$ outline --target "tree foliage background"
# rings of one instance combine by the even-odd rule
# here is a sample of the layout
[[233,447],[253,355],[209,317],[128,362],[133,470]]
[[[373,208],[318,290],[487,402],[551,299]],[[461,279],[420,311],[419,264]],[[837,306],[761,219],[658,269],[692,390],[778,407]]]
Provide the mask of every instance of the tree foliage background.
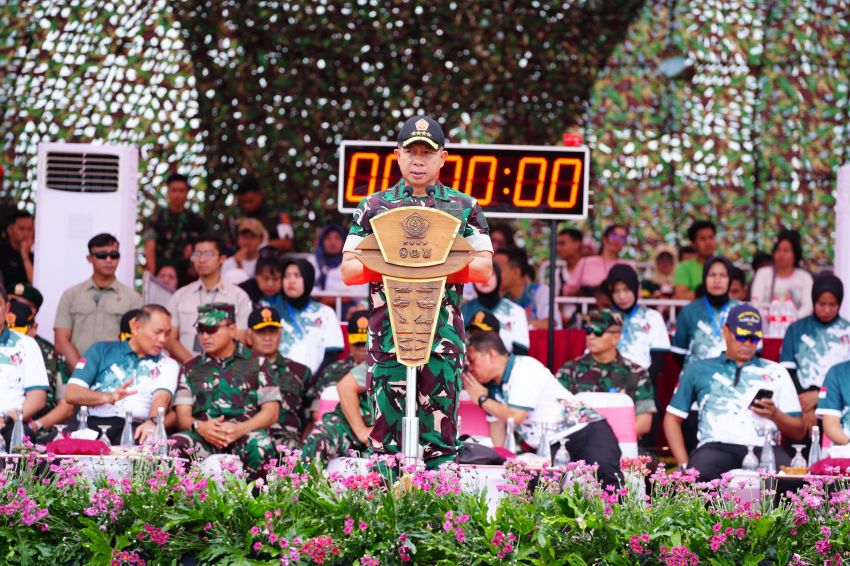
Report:
[[[311,239],[316,226],[336,218],[336,145],[343,139],[393,139],[402,120],[422,109],[444,121],[453,140],[526,144],[557,144],[566,128],[581,127],[594,153],[594,212],[586,226],[596,232],[616,219],[634,226],[631,254],[640,255],[658,241],[676,242],[692,216],[713,216],[719,220],[724,251],[747,257],[755,242],[765,248],[780,223],[801,227],[815,259],[828,262],[830,236],[835,168],[847,158],[850,25],[845,3],[837,0],[706,1],[696,2],[622,0],[557,2],[430,2],[361,0],[354,2],[207,1],[201,2],[70,0],[60,4],[11,0],[0,6],[0,105],[4,196],[32,207],[37,142],[55,140],[132,143],[141,149],[140,219],[163,199],[162,178],[175,169],[192,177],[192,203],[215,224],[232,201],[229,193],[245,173],[260,177],[273,204],[293,213],[303,241]],[[685,70],[671,80],[658,70],[684,61]],[[527,239],[535,242],[541,232],[530,229]]]

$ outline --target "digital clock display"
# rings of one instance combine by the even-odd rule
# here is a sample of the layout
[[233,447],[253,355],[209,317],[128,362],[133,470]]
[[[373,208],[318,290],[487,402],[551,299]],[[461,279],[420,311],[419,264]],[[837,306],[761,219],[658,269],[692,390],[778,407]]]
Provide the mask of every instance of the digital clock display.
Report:
[[[553,219],[562,220],[586,218],[588,209],[589,151],[586,146],[572,147],[491,145],[465,145],[447,144],[448,157],[440,172],[439,179],[441,183],[476,198],[488,217]],[[340,148],[338,209],[342,212],[352,213],[362,199],[374,193],[391,187],[399,181],[401,174],[393,151],[396,147],[395,142],[343,141]]]

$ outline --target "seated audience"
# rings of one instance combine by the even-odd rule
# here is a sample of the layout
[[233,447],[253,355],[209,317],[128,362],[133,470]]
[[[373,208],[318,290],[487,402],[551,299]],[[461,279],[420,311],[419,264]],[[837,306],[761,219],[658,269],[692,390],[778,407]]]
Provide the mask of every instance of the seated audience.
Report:
[[326,462],[336,457],[349,455],[351,451],[364,454],[368,451],[368,439],[374,424],[372,416],[371,405],[366,386],[367,368],[365,363],[360,363],[350,369],[336,385],[339,401],[337,407],[332,411],[324,414],[307,437],[302,448],[302,457],[306,459],[317,459]]
[[[237,246],[236,252],[225,260],[221,267],[222,274],[229,281],[237,285],[249,279],[254,277],[261,248],[268,241],[269,236],[261,222],[254,218],[243,218],[238,223],[238,229],[236,242]],[[228,272],[239,272],[238,275],[227,276]]]
[[289,259],[284,262],[283,280],[284,304],[282,311],[283,336],[279,351],[285,357],[307,366],[313,375],[318,375],[326,365],[333,363],[344,348],[342,332],[335,311],[329,307],[309,298],[314,285],[315,272],[311,264],[305,259]]
[[[493,266],[498,265],[501,275],[500,291],[503,297],[517,304],[525,310],[529,328],[548,328],[549,308],[549,291],[548,286],[531,281],[533,271],[529,265],[527,256],[524,250],[517,248],[505,248],[495,252],[493,258]],[[555,308],[555,328],[561,328],[560,312]]]
[[241,288],[223,281],[221,277],[221,267],[225,259],[223,253],[224,245],[219,236],[211,235],[200,235],[193,244],[192,262],[199,276],[198,280],[178,289],[169,301],[167,308],[172,315],[173,331],[167,348],[170,354],[179,362],[184,363],[202,351],[198,335],[193,326],[196,320],[199,306],[215,302],[222,302],[235,305],[235,322],[240,338],[244,337],[247,327],[247,318],[251,311],[251,302],[247,294]]
[[[343,253],[343,246],[347,233],[343,227],[338,224],[328,224],[320,233],[315,253],[310,255],[308,259],[313,266],[317,275],[314,291],[347,294],[359,293],[362,297],[358,299],[349,297],[343,298],[341,312],[343,319],[347,318],[350,310],[360,304],[365,303],[369,292],[368,284],[348,286],[342,281],[341,265]],[[336,303],[335,297],[320,297],[318,301],[333,308]]]
[[678,253],[678,263],[680,264],[685,261],[696,258],[697,257],[696,248],[691,245],[684,245],[679,248]]
[[[583,234],[580,230],[572,228],[566,228],[559,231],[556,242],[556,252],[560,261],[556,273],[556,293],[558,297],[565,296],[565,289],[576,269],[577,265],[583,256],[582,251]],[[570,321],[576,311],[576,305],[560,304],[560,310],[563,321]]]
[[264,358],[280,389],[281,405],[277,422],[272,424],[269,431],[276,446],[281,444],[289,449],[298,448],[308,425],[306,410],[309,406],[308,388],[310,387],[310,372],[307,367],[282,357],[278,350],[282,333],[281,319],[277,311],[270,307],[259,307],[253,311],[249,317],[248,343],[255,356]]
[[35,319],[43,302],[43,296],[35,287],[24,283],[19,283],[12,286],[9,296],[9,311],[14,314],[15,321],[8,326],[34,339],[38,345],[42,355],[49,383],[45,406],[33,416],[30,428],[35,435],[33,440],[39,443],[43,443],[51,439],[53,435],[52,428],[54,424],[65,422],[73,413],[73,408],[64,401],[65,388],[72,371],[63,355],[57,352],[53,344],[37,334],[38,324]]
[[774,298],[784,301],[787,297],[792,300],[797,313],[797,319],[809,316],[812,312],[811,294],[813,279],[811,274],[800,267],[802,260],[802,245],[799,233],[794,230],[782,230],[773,249],[773,265],[760,268],[755,274],[751,286],[751,298],[753,304],[764,312],[769,309]]
[[261,475],[263,463],[275,454],[274,443],[267,429],[278,420],[281,398],[279,386],[265,358],[252,355],[251,350],[237,340],[236,316],[234,306],[225,302],[199,305],[196,326],[203,353],[184,364],[174,403],[178,428],[181,432],[170,437],[177,453],[183,457],[205,458],[212,454],[234,454],[240,457],[250,477]]
[[675,248],[668,245],[660,245],[654,250],[652,259],[653,267],[651,275],[641,283],[644,295],[653,298],[671,298],[673,295],[673,275],[677,265]]
[[88,242],[88,261],[92,266],[92,277],[64,291],[58,306],[54,323],[54,334],[57,351],[64,355],[71,367],[76,366],[81,354],[96,342],[115,340],[119,333],[120,318],[128,310],[142,307],[142,299],[133,289],[118,281],[115,275],[120,260],[119,243],[112,235],[103,233],[95,236]]
[[489,233],[490,239],[494,252],[503,249],[518,247],[514,238],[514,233],[512,229],[508,224],[502,223],[493,223],[489,228]]
[[98,342],[88,349],[77,365],[68,383],[65,400],[72,406],[87,406],[89,410],[88,427],[99,432],[99,425],[109,425],[107,436],[113,445],[119,445],[127,411],[131,413],[135,424],[135,437],[143,441],[154,427],[159,407],[169,408],[177,387],[180,365],[162,353],[172,328],[170,312],[158,305],[145,305],[130,323],[133,335],[126,341]]
[[843,446],[850,443],[850,360],[833,366],[829,370],[824,380],[815,414],[823,419],[823,431],[833,444]]
[[509,355],[499,335],[493,332],[479,332],[470,337],[467,353],[469,372],[463,374],[463,384],[467,392],[492,419],[490,424],[491,436],[495,446],[504,446],[507,419],[512,418],[524,443],[535,451],[539,446],[543,426],[549,426],[546,436],[552,447],[553,456],[559,442],[564,441],[572,460],[598,464],[598,476],[605,485],[617,485],[621,479],[619,468],[621,453],[617,439],[607,421],[596,411],[577,400],[574,395],[564,388],[545,366],[532,357]]
[[843,297],[843,285],[840,279],[831,273],[824,273],[816,277],[813,282],[811,298],[814,305],[814,313],[793,323],[788,329],[784,337],[779,361],[789,372],[795,383],[803,413],[803,419],[808,433],[817,422],[815,413],[826,374],[833,366],[850,359],[850,323],[841,317],[839,313]]
[[0,282],[10,288],[16,282],[26,282],[31,284],[33,280],[33,274],[34,256],[32,251],[34,244],[34,218],[30,213],[22,210],[16,210],[11,216],[6,227],[7,240],[0,241]]
[[[687,366],[681,377],[664,419],[664,430],[676,463],[696,468],[702,481],[710,481],[733,469],[741,468],[748,446],[756,447],[755,454],[760,457],[765,431],[770,434],[777,429],[787,438],[797,441],[804,435],[800,406],[793,383],[787,371],[779,364],[756,357],[756,346],[763,336],[761,314],[749,304],[740,304],[731,309],[722,331],[727,351],[718,357],[697,361]],[[698,448],[688,456],[682,434],[682,423],[693,403],[699,405],[698,424]],[[780,446],[774,446],[777,466],[790,464],[790,455]],[[760,390],[768,390],[773,397],[755,399]]]
[[709,220],[697,220],[688,228],[687,235],[695,250],[696,254],[694,258],[683,260],[681,258],[674,274],[674,298],[682,300],[693,300],[697,297],[696,290],[704,280],[704,273],[703,264],[716,253],[716,226]]
[[[324,367],[321,373],[316,376],[313,394],[317,401],[322,392],[327,388],[335,386],[352,368],[365,361],[367,352],[366,348],[368,337],[369,312],[365,310],[353,312],[349,320],[347,336],[349,347],[349,354],[341,360],[335,361]],[[317,410],[317,402],[312,409]]]
[[225,215],[228,227],[228,242],[230,246],[235,246],[237,241],[240,222],[243,218],[251,218],[259,220],[265,229],[269,238],[267,245],[280,252],[286,252],[298,248],[294,243],[294,231],[288,214],[284,212],[273,211],[266,205],[264,194],[259,181],[256,177],[249,175],[242,179],[234,192],[238,204]]
[[599,255],[585,257],[580,260],[572,274],[570,280],[565,289],[565,293],[570,296],[593,296],[604,281],[610,269],[617,264],[632,264],[619,256],[628,239],[629,232],[627,226],[616,224],[608,227],[603,234],[601,251]]
[[615,392],[624,393],[634,400],[636,417],[636,432],[639,437],[649,432],[652,424],[653,416],[657,411],[654,399],[654,389],[647,370],[635,362],[623,357],[617,349],[618,341],[621,341],[624,325],[622,316],[609,310],[594,311],[587,315],[584,330],[586,336],[588,353],[579,358],[568,361],[558,371],[556,378],[566,389],[575,394],[583,392]]
[[276,251],[270,248],[262,250],[256,265],[255,276],[239,285],[248,295],[254,308],[265,306],[272,307],[282,315],[284,307],[284,301],[282,288],[283,268]]
[[730,279],[729,298],[741,302],[745,301],[748,293],[745,274],[740,268],[733,266],[731,273]]
[[172,292],[176,291],[179,285],[180,275],[177,269],[173,264],[166,262],[160,262],[155,275],[157,282],[167,289]]
[[756,251],[751,262],[751,267],[752,273],[758,272],[761,268],[766,267],[773,266],[773,256],[770,254],[762,250],[756,250]]
[[478,297],[461,305],[461,313],[468,326],[478,312],[492,313],[498,321],[500,329],[499,333],[505,343],[507,349],[516,354],[527,354],[530,347],[530,339],[528,327],[528,321],[525,310],[513,301],[504,298],[500,295],[501,279],[501,272],[498,263],[493,263],[493,272],[488,282],[484,284],[476,283],[472,285]]
[[723,257],[713,257],[706,261],[703,282],[707,294],[683,307],[678,317],[676,331],[671,342],[671,351],[683,357],[686,366],[694,361],[716,357],[723,353],[726,343],[723,337],[722,328],[730,309],[739,303],[729,298],[730,277],[733,267],[730,261]]
[[201,217],[186,207],[189,188],[188,178],[179,174],[171,174],[165,179],[167,206],[158,207],[146,222],[142,236],[145,253],[145,269],[152,273],[158,273],[161,265],[168,262],[176,268],[180,280],[186,277],[191,251],[191,244],[194,238],[206,230],[206,223]]
[[[18,408],[22,408],[24,423],[28,422],[44,408],[50,385],[39,346],[34,339],[24,334],[10,330],[6,323],[7,317],[8,296],[5,289],[0,284],[0,344],[3,354],[0,358],[0,431],[8,449],[10,445],[11,436]],[[25,423],[25,436],[33,437],[33,432]]]

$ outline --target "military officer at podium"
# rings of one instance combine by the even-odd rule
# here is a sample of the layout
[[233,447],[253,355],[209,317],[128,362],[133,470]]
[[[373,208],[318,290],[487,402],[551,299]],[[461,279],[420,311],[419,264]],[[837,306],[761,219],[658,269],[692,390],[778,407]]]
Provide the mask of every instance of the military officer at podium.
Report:
[[464,323],[461,315],[462,283],[466,281],[486,283],[492,274],[492,249],[487,224],[481,208],[474,198],[440,183],[437,177],[447,157],[443,131],[436,121],[426,116],[415,116],[405,122],[401,129],[395,151],[402,178],[395,186],[364,198],[355,212],[344,248],[342,271],[346,284],[370,283],[371,307],[367,360],[367,381],[373,409],[374,426],[369,439],[372,450],[379,453],[396,453],[400,451],[406,391],[405,368],[396,358],[385,292],[379,276],[365,267],[358,257],[357,246],[372,233],[371,220],[386,211],[401,207],[428,207],[446,212],[461,221],[459,233],[472,247],[473,261],[461,272],[449,277],[440,309],[429,362],[419,370],[417,378],[417,413],[420,425],[420,438],[426,466],[433,469],[448,461],[454,461],[458,450],[456,425],[464,352]]

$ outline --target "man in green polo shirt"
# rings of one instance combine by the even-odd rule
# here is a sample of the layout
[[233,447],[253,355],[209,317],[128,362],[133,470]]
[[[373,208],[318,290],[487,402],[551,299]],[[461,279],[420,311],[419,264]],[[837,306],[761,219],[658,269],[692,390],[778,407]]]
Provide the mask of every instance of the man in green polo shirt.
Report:
[[678,265],[674,274],[674,298],[681,300],[694,300],[696,296],[696,290],[703,281],[703,266],[706,260],[715,255],[716,249],[716,227],[713,222],[706,220],[697,220],[689,227],[687,234],[696,251],[696,257],[682,262]]
[[[701,480],[710,481],[733,469],[740,468],[749,446],[755,447],[755,454],[759,457],[765,434],[778,430],[787,438],[798,440],[804,436],[804,427],[795,387],[787,370],[777,363],[756,357],[756,347],[762,338],[762,318],[757,309],[748,304],[740,304],[730,310],[722,331],[727,351],[721,356],[697,361],[687,366],[683,372],[664,419],[664,431],[676,462],[697,469]],[[698,430],[698,447],[688,456],[682,433],[682,423],[694,401],[699,405]],[[791,458],[780,445],[774,448],[777,465],[787,465]]]

